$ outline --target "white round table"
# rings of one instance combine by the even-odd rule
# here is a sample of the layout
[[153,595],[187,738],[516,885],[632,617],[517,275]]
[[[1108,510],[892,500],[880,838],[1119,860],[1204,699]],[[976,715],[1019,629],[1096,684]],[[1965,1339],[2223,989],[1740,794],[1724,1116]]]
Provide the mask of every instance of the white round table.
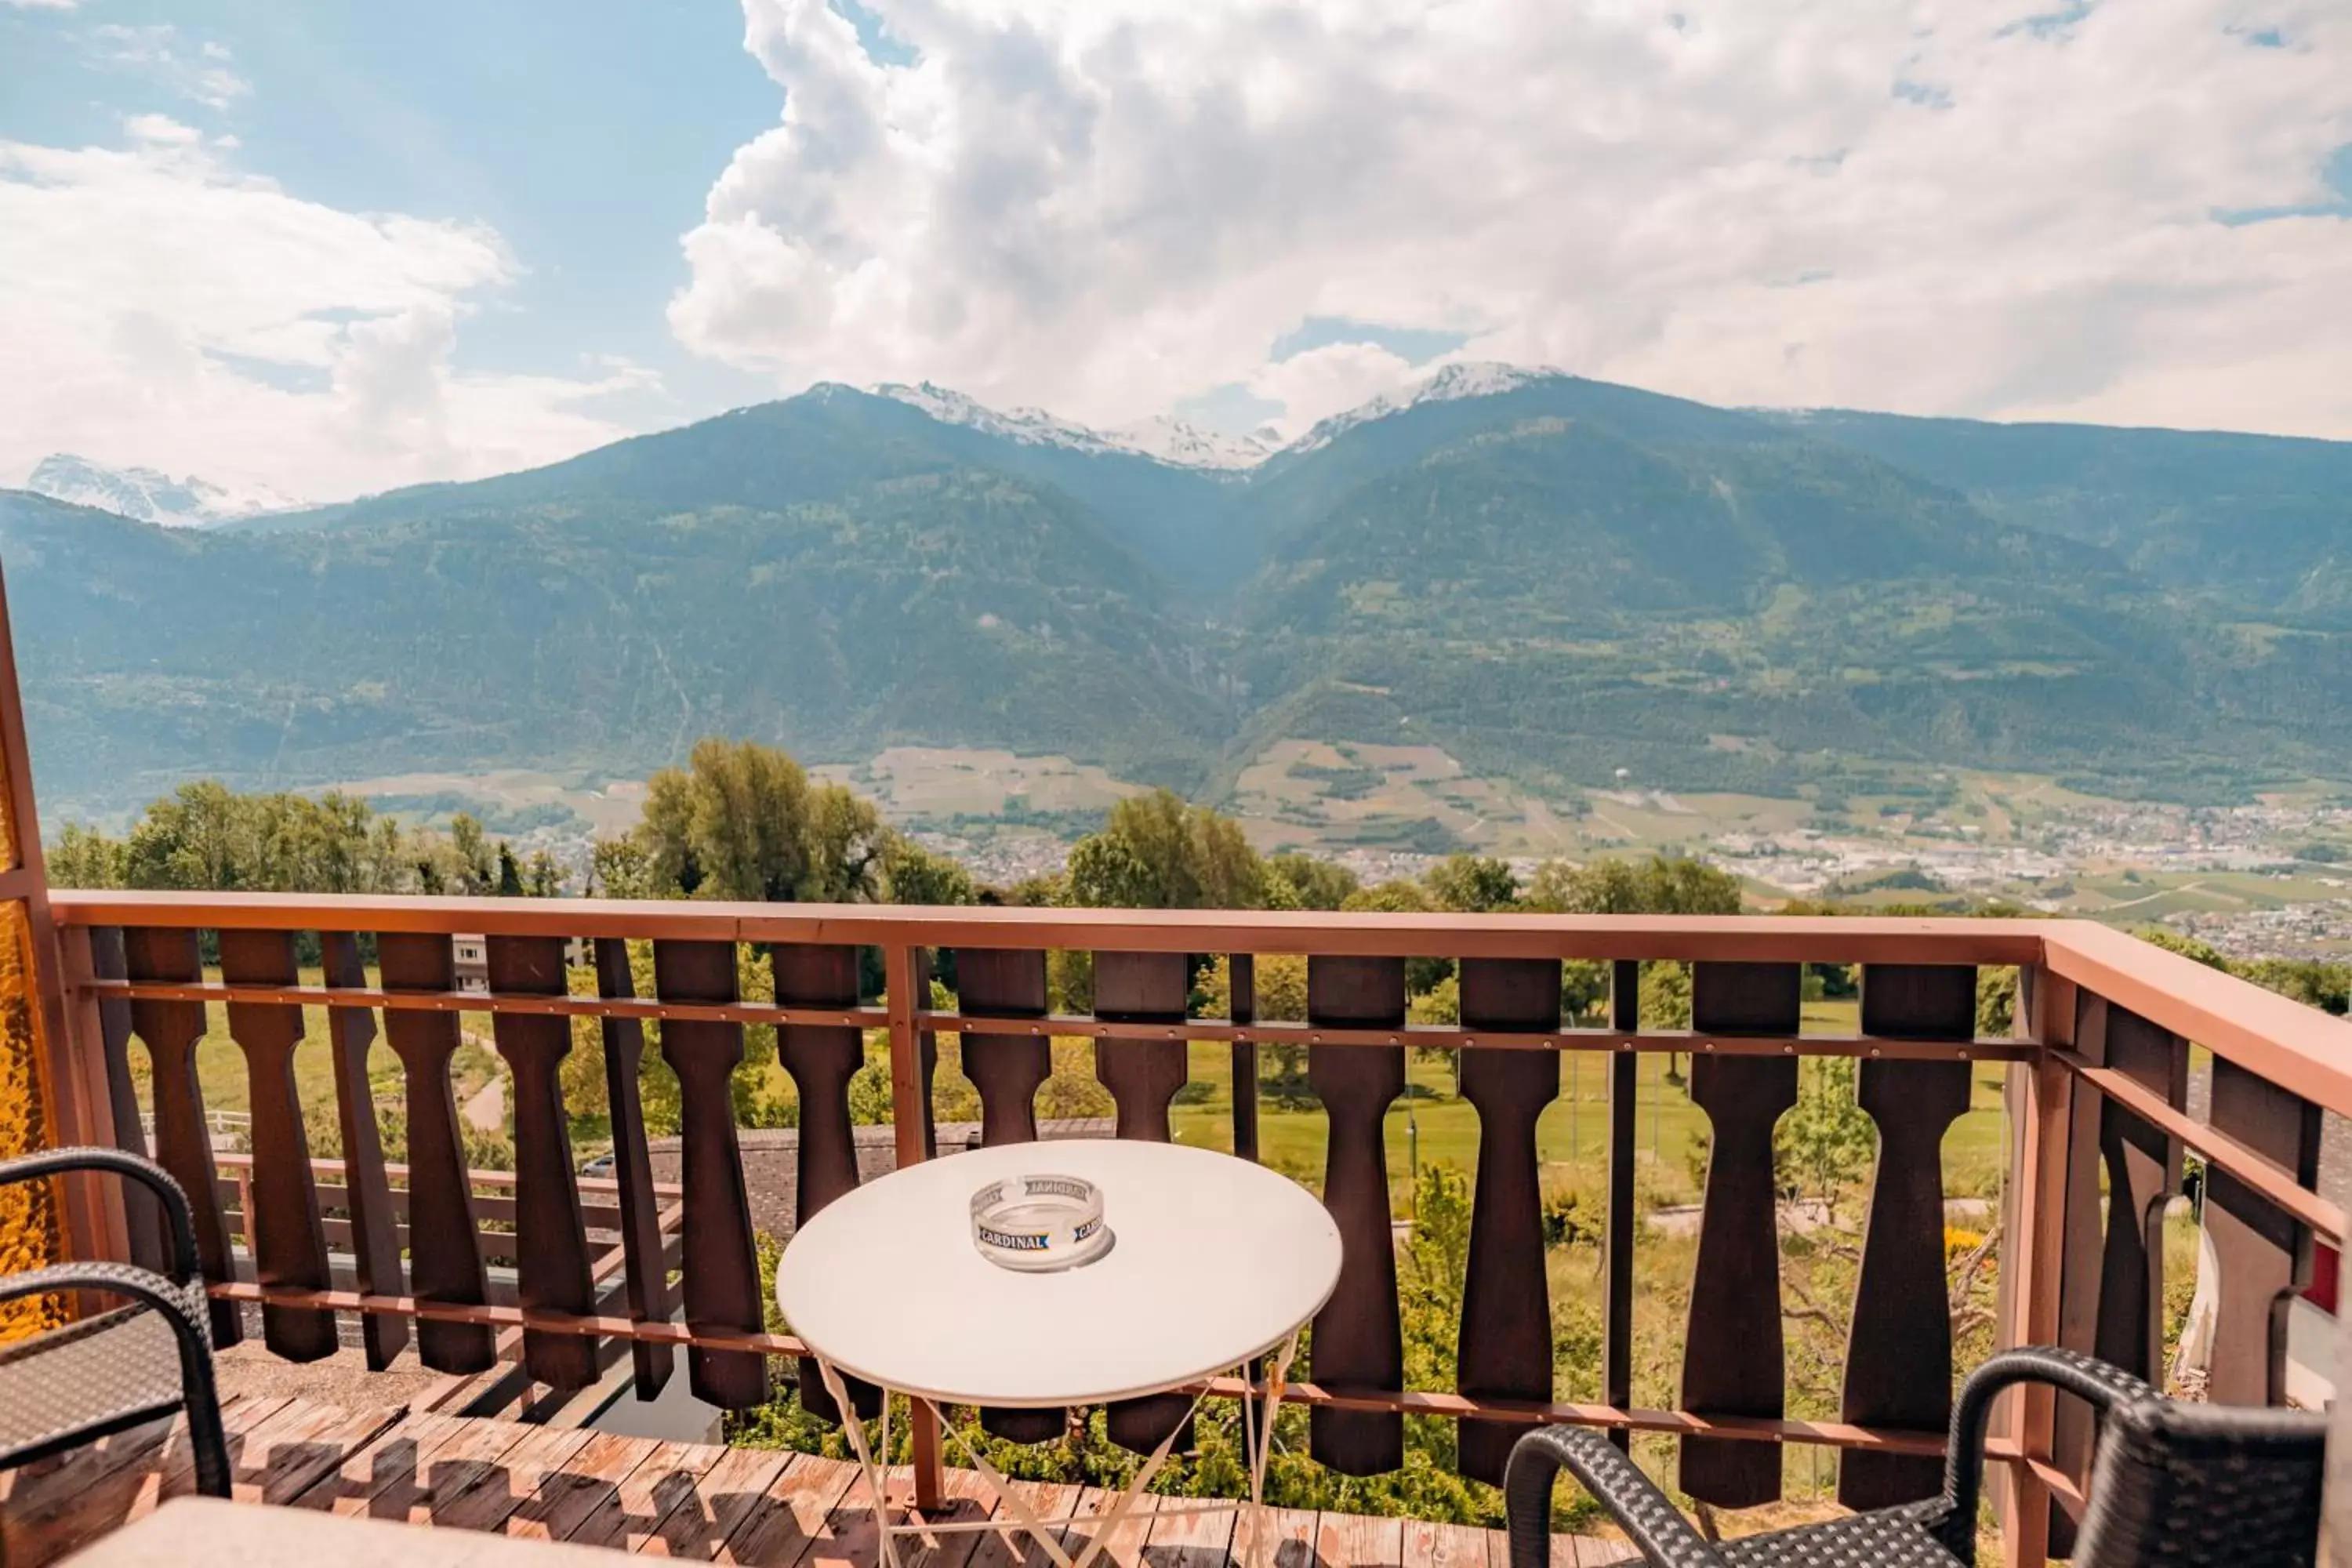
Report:
[[[805,1343],[845,1413],[845,1373],[926,1403],[1040,1407],[1093,1404],[1195,1386],[1260,1356],[1275,1353],[1255,1422],[1246,1420],[1254,1513],[1260,1499],[1271,1416],[1299,1331],[1328,1299],[1340,1271],[1341,1238],[1321,1203],[1290,1179],[1234,1156],[1168,1143],[1078,1140],[999,1146],[922,1163],[877,1178],[836,1199],[798,1230],[777,1268],[777,1300],[791,1331]],[[1101,1188],[1111,1246],[1093,1260],[1062,1272],[1027,1273],[997,1267],[974,1247],[969,1201],[978,1188],[1008,1175],[1049,1173],[1081,1176]],[[1087,1568],[1167,1457],[1171,1431],[1074,1563],[1055,1536],[973,1447],[964,1450],[1016,1518],[982,1527],[1026,1529],[1061,1568]],[[845,1422],[880,1513],[883,1492],[855,1419]],[[883,1545],[895,1564],[891,1536],[943,1527],[891,1525],[882,1519]]]

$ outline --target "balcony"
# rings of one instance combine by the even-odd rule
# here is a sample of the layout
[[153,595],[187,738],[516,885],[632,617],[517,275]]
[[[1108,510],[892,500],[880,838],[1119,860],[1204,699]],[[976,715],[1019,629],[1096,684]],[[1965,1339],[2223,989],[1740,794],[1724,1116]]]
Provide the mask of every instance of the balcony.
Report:
[[[764,1407],[794,1384],[799,1342],[770,1325],[730,1073],[767,1030],[797,1092],[799,1218],[857,1181],[851,1079],[868,1050],[887,1067],[891,1151],[899,1163],[942,1156],[934,1112],[944,1037],[979,1103],[983,1142],[1032,1137],[1051,1042],[1089,1054],[1123,1138],[1167,1138],[1181,1086],[1213,1070],[1230,1096],[1211,1128],[1187,1108],[1186,1136],[1262,1157],[1261,1067],[1303,1057],[1320,1111],[1307,1179],[1341,1228],[1348,1260],[1291,1401],[1314,1412],[1311,1458],[1346,1475],[1394,1467],[1406,1422],[1452,1424],[1459,1472],[1492,1483],[1515,1435],[1537,1420],[1617,1428],[1728,1529],[1782,1497],[1791,1451],[1835,1461],[1837,1502],[1864,1508],[1934,1492],[1956,1366],[1946,1247],[1946,1132],[1969,1118],[1999,1161],[1994,1344],[2063,1342],[2163,1382],[2164,1214],[2195,1161],[2214,1277],[2206,1392],[2221,1403],[2284,1403],[2292,1377],[2283,1307],[2332,1268],[2344,1215],[2318,1192],[2323,1113],[2352,1111],[2352,1026],[2103,927],[2061,921],[1297,914],[58,892],[64,1046],[52,1053],[59,1139],[142,1147],[141,1078],[152,1086],[152,1152],[190,1191],[223,1344],[257,1327],[268,1357],[420,1366],[436,1378],[401,1402],[370,1399],[364,1372],[333,1407],[250,1394],[232,1406],[255,1498],[549,1534],[551,1518],[618,1544],[763,1562],[872,1560],[847,1465],[767,1449],[685,1449],[566,1429],[562,1414],[610,1374],[651,1395],[684,1369],[693,1396],[726,1411]],[[1845,1058],[1877,1140],[1834,1415],[1791,1413],[1780,1262],[1804,1237],[1774,1175],[1773,1133],[1811,1058]],[[1399,1344],[1400,1096],[1410,1061],[1447,1061],[1476,1121],[1458,1349],[1446,1386],[1416,1386]],[[1682,1061],[1707,1136],[1677,1365],[1636,1376],[1636,1259],[1660,1235],[1641,1189],[1660,1058]],[[1992,1444],[2001,1560],[2026,1568],[2066,1551],[2089,1463],[2088,1411],[2047,1394],[2011,1397]],[[1541,1171],[1564,1081],[1601,1177],[1596,1364],[1563,1367],[1552,1327]],[[1337,1510],[1278,1515],[1295,1566],[1500,1558],[1498,1535]],[[469,1171],[451,1074],[463,1017],[486,1020],[512,1085],[515,1171]],[[38,1561],[170,1490],[173,1453],[152,1434],[138,1455],[87,1458],[129,1502],[50,1510],[8,1561]],[[611,1173],[581,1177],[566,1138],[562,1066],[582,1019],[611,1093]],[[218,1151],[194,1058],[216,1007],[245,1059],[247,1151]],[[636,1091],[653,1026],[677,1088],[678,1181],[661,1184]],[[152,1258],[149,1217],[75,1189],[67,1208],[76,1245]],[[1859,965],[1858,1033],[1823,1034],[1803,1021],[1805,965]],[[918,1423],[902,1473],[917,1507],[971,1506],[971,1477],[943,1466],[939,1432]],[[389,1163],[376,1139],[366,1060],[379,1032],[395,1058],[407,1157]],[[1638,998],[1644,963],[1689,963],[1691,1029],[1643,1028]],[[1460,1016],[1442,1026],[1406,1021],[1406,961],[1455,961]],[[1306,1017],[1257,1016],[1257,961],[1306,955]],[[1606,1026],[1563,1026],[1561,964],[1606,965]],[[1091,954],[1093,1013],[1049,1014],[1049,953]],[[306,1102],[293,1066],[308,1015],[331,1046],[331,1106]],[[2013,1033],[1978,1038],[1978,971],[2017,971]],[[1129,1561],[1222,1553],[1189,1522],[1122,1546]],[[1196,955],[1224,958],[1229,1009],[1200,1017],[1187,997]],[[459,988],[455,942],[486,937],[488,993]],[[339,1119],[341,1158],[313,1159],[305,1117]],[[1561,1536],[1560,1562],[1609,1561],[1605,1543]],[[747,998],[739,978],[764,957],[774,995]],[[877,951],[886,985],[866,997],[858,976]],[[832,1404],[803,1375],[803,1405],[829,1420]],[[1057,1440],[1061,1421],[1002,1436]]]

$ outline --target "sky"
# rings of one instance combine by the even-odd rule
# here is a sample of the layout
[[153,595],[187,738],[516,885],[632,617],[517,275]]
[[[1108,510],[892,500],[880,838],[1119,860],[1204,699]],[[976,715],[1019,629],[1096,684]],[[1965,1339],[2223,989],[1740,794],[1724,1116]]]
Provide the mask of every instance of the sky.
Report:
[[57,451],[315,500],[509,470],[829,381],[922,381],[1107,427],[1161,415],[1286,435],[1459,360],[1547,365],[1719,403],[2251,430],[2352,439],[2352,0],[562,0],[0,1],[0,484]]

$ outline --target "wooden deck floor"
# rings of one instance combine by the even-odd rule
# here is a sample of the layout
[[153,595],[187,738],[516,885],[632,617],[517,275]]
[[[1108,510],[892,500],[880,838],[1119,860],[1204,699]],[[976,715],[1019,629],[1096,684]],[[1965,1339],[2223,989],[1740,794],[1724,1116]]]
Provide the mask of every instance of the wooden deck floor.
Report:
[[[623,1551],[776,1568],[876,1568],[879,1543],[855,1466],[779,1451],[691,1445],[481,1419],[410,1414],[404,1406],[356,1410],[301,1399],[244,1395],[226,1404],[237,1500],[612,1547]],[[0,1568],[40,1568],[194,1487],[184,1427],[160,1422],[80,1450],[55,1468],[0,1474]],[[1402,1520],[1272,1510],[1276,1568],[1507,1568],[1502,1532]],[[1234,1540],[1232,1513],[1160,1513],[1150,1498],[1103,1555],[1108,1568],[1224,1568]],[[904,1568],[1046,1568],[1051,1559],[1028,1540],[976,1532],[901,1543]],[[1622,1544],[1557,1536],[1552,1568],[1593,1568],[1633,1557]],[[1087,1512],[1100,1494],[1092,1489],[1027,1482],[1032,1506],[1046,1516]],[[947,1472],[961,1519],[984,1517],[983,1487],[970,1471]]]

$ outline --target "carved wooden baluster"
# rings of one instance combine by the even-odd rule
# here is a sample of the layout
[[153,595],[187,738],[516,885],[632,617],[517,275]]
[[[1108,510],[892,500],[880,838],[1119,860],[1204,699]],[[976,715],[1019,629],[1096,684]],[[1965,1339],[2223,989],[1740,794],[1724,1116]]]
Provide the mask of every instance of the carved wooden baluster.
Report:
[[[2258,1405],[2284,1403],[2287,1302],[2312,1280],[2313,1238],[2310,1231],[2228,1172],[2209,1163],[2203,1222],[2217,1269],[2218,1295],[2207,1395],[2215,1405]],[[2320,1108],[2218,1056],[2213,1058],[2210,1125],[2264,1156],[2302,1187],[2315,1187],[2321,1135]]]
[[[485,1304],[486,1280],[450,1075],[450,1062],[460,1042],[460,1025],[456,1013],[415,1008],[385,1008],[386,1040],[403,1064],[408,1137],[410,1273],[413,1292],[420,1300],[463,1305]],[[377,939],[383,991],[446,994],[457,989],[452,940],[446,934],[383,932]],[[420,1320],[417,1326],[418,1358],[428,1369],[466,1374],[484,1371],[496,1362],[493,1331],[487,1325]]]
[[[131,1004],[132,1029],[147,1046],[151,1059],[157,1161],[180,1183],[191,1206],[202,1273],[207,1281],[226,1282],[236,1278],[227,1226],[219,1204],[216,1171],[195,1062],[195,1050],[208,1026],[203,1003],[139,998]],[[196,983],[203,979],[197,934],[194,931],[133,927],[123,932],[127,976],[135,981]],[[241,1316],[234,1303],[215,1300],[209,1308],[215,1346],[232,1345],[243,1340]]]
[[[800,1226],[859,1184],[859,1170],[848,1100],[850,1081],[865,1062],[863,1032],[853,1026],[789,1025],[777,1028],[780,1061],[795,1084],[800,1110],[795,1223]],[[859,952],[856,947],[779,944],[771,949],[775,999],[779,1005],[848,1009],[858,1005]],[[812,1357],[798,1363],[798,1398],[803,1408],[824,1421],[838,1421],[840,1413]],[[880,1413],[880,1389],[859,1379],[845,1379],[855,1411],[868,1420]]]
[[[1682,1384],[1682,1405],[1696,1414],[1780,1417],[1785,1413],[1785,1380],[1772,1147],[1774,1125],[1797,1099],[1799,1062],[1793,1055],[1727,1055],[1697,1050],[1692,1054],[1690,1097],[1710,1118],[1712,1142],[1687,1327]],[[1692,968],[1693,1031],[1699,1036],[1794,1037],[1801,1023],[1801,969],[1795,964],[1701,963]],[[1743,1508],[1774,1500],[1780,1495],[1781,1452],[1780,1443],[1688,1436],[1682,1440],[1679,1478],[1683,1490],[1718,1507]]]
[[[332,1071],[336,1088],[356,1285],[363,1294],[395,1295],[404,1293],[395,1218],[373,1101],[368,1060],[375,1035],[374,1015],[368,1007],[330,1005],[327,1012]],[[362,990],[370,988],[355,935],[347,932],[321,932],[324,980],[330,989]],[[408,1320],[394,1314],[362,1314],[360,1331],[369,1370],[383,1371],[409,1342]]]
[[[680,1081],[684,1208],[682,1274],[686,1319],[692,1329],[758,1332],[764,1327],[764,1288],[760,1278],[730,1089],[730,1075],[744,1057],[741,1024],[671,1019],[663,1022],[660,1048]],[[730,942],[655,942],[656,988],[663,1002],[735,1004],[740,997],[736,948]],[[746,1409],[769,1398],[766,1360],[757,1353],[692,1347],[688,1352],[689,1384],[696,1396],[723,1408]]]
[[[1543,1243],[1536,1122],[1559,1091],[1559,1055],[1550,1050],[1470,1047],[1460,1054],[1460,1091],[1479,1111],[1479,1134],[1475,1198],[1457,1360],[1459,1392],[1471,1397],[1548,1401],[1552,1394],[1551,1322]],[[1561,1023],[1561,964],[1553,960],[1463,960],[1458,976],[1463,1029],[1550,1034]],[[1524,1423],[1465,1418],[1458,1426],[1458,1468],[1463,1474],[1500,1486],[1511,1445],[1526,1429]]]
[[[1255,1042],[1236,1039],[1231,1047],[1234,1152],[1239,1157],[1255,1162],[1259,1157],[1259,1051]],[[1229,956],[1230,1021],[1236,1025],[1255,1024],[1255,954],[1234,953]]]
[[[2094,1350],[2101,1358],[2140,1377],[2161,1384],[2163,1268],[2161,1226],[2165,1202],[2179,1190],[2183,1162],[2182,1145],[2112,1100],[2102,1106],[2100,1146],[2108,1174],[2108,1223],[2099,1285],[2098,1330]],[[2186,1108],[2189,1043],[2125,1009],[2109,1006],[2105,1022],[2106,1064],[2160,1093],[2176,1108]]]
[[[103,997],[97,1005],[115,1146],[128,1152],[146,1158],[150,1153],[130,1064],[129,1045],[132,1036],[131,1003],[123,997]],[[138,1182],[121,1183],[131,1262],[154,1272],[170,1272],[170,1247],[163,1215],[153,1196]],[[122,932],[119,927],[94,927],[88,933],[92,978],[112,981],[128,980]]]
[[[1402,1348],[1383,1121],[1388,1107],[1405,1088],[1403,1047],[1334,1045],[1308,1047],[1308,1080],[1329,1118],[1324,1200],[1342,1237],[1342,1266],[1332,1298],[1314,1321],[1311,1356],[1316,1382],[1344,1393],[1395,1393],[1403,1385]],[[1402,1029],[1407,1012],[1402,959],[1311,956],[1308,964],[1309,1024],[1339,1027]],[[1368,1475],[1397,1469],[1402,1463],[1402,1415],[1316,1406],[1310,1416],[1311,1455],[1317,1461],[1347,1474]]]
[[[1971,1070],[1969,1063],[1880,1060],[1858,1064],[1857,1098],[1878,1129],[1879,1145],[1843,1380],[1842,1419],[1864,1426],[1942,1433],[1948,1424],[1952,1385],[1952,1349],[1945,1259],[1941,1142],[1951,1124],[1969,1109]],[[1974,1037],[1976,971],[1969,965],[1864,965],[1861,1005],[1863,1034],[1896,1039],[1967,1041]],[[1854,1510],[1873,1510],[1937,1496],[1944,1480],[1942,1459],[1848,1450],[1840,1463],[1839,1500]]]
[[[1045,1037],[1025,1034],[983,1034],[968,1030],[961,1035],[962,1069],[982,1095],[983,1146],[1035,1140],[1034,1095],[1051,1071],[1050,1042]],[[961,1012],[981,1018],[1038,1018],[1047,1013],[1046,955],[1043,951],[961,949],[956,952],[956,973]],[[982,1426],[995,1436],[1019,1442],[1043,1442],[1057,1436],[1065,1430],[1067,1414],[1060,1409],[982,1408]]]
[[[2180,1145],[2081,1080],[2072,1083],[2070,1155],[2063,1193],[2059,1343],[2100,1357],[2144,1377],[2160,1363],[2162,1251],[2159,1229],[2164,1201],[2179,1187],[2183,1154]],[[2180,1109],[2186,1106],[2188,1045],[2087,991],[2075,1001],[2074,1049],[2090,1063],[2120,1070]],[[2072,1395],[2059,1394],[2053,1408],[2052,1451],[2055,1467],[2081,1482],[2089,1473],[2095,1424],[2090,1407]],[[2053,1503],[2050,1524],[2052,1554],[2071,1554],[2075,1526],[2063,1509]]]
[[[658,1205],[656,1199],[639,1084],[645,1030],[639,1019],[606,1016],[600,1023],[614,1142],[614,1171],[622,1225],[625,1291],[631,1320],[639,1323],[668,1321],[670,1307]],[[634,999],[635,985],[625,940],[601,937],[593,944],[600,998]],[[651,1401],[665,1386],[675,1366],[672,1347],[634,1341],[632,1347],[635,1392],[639,1401]]]
[[[566,1016],[494,1011],[495,1045],[511,1070],[516,1160],[515,1217],[519,1302],[526,1308],[592,1316],[596,1309],[587,1241],[560,1079],[562,1064],[572,1047],[571,1023]],[[569,990],[562,938],[490,936],[487,942],[487,973],[492,995],[562,996]],[[530,1377],[557,1390],[577,1389],[597,1381],[599,1341],[590,1336],[527,1330],[523,1342],[524,1363]]]
[[[1171,1142],[1170,1107],[1188,1076],[1187,1046],[1181,1039],[1100,1039],[1096,1046],[1096,1077],[1115,1096],[1118,1138],[1164,1142]],[[1096,1016],[1125,1022],[1182,1022],[1190,988],[1190,958],[1181,953],[1138,953],[1097,952],[1093,963]],[[1148,1454],[1183,1423],[1192,1402],[1187,1396],[1170,1394],[1113,1403],[1106,1411],[1107,1432],[1112,1440],[1134,1451]],[[1191,1447],[1189,1433],[1179,1436],[1179,1447]]]
[[[1633,1051],[1618,1051],[1609,1059],[1609,1122],[1606,1233],[1604,1238],[1603,1398],[1620,1410],[1631,1406],[1633,1292],[1633,1253],[1639,1216],[1635,1181],[1640,1058]],[[1612,963],[1611,1027],[1615,1033],[1630,1035],[1640,1030],[1639,960],[1616,960]],[[1622,1427],[1612,1430],[1612,1441],[1622,1451],[1630,1451],[1630,1431]]]
[[[229,1031],[243,1051],[247,1067],[252,1165],[251,1212],[245,1216],[257,1281],[264,1285],[324,1290],[333,1286],[294,1073],[294,1054],[305,1032],[299,1005],[232,1001],[226,1009]],[[219,934],[221,969],[226,983],[289,988],[299,983],[294,937],[290,932],[224,930]],[[265,1342],[272,1352],[292,1362],[310,1362],[331,1355],[339,1346],[333,1312],[266,1305],[262,1312]]]

